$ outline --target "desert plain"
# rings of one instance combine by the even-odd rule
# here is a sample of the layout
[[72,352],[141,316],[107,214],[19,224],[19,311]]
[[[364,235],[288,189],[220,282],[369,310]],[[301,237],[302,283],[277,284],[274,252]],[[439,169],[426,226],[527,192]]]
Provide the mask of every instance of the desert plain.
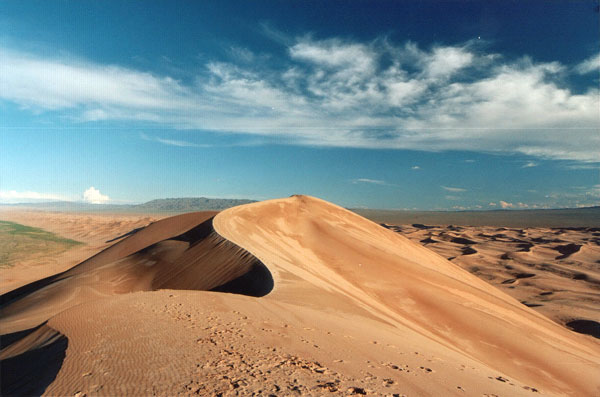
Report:
[[338,206],[310,196],[296,196],[243,205],[218,212],[199,212],[169,216],[162,214],[104,214],[2,210],[0,220],[53,232],[63,247],[49,246],[42,253],[20,256],[17,262],[0,268],[2,395],[253,395],[526,396],[549,395],[591,396],[600,394],[600,343],[598,332],[600,317],[600,228],[521,227],[376,223]]

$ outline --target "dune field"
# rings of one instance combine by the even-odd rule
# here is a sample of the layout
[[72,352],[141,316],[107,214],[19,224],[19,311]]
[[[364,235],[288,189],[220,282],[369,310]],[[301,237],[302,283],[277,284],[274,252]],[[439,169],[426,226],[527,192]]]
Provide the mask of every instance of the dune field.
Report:
[[574,332],[566,328],[573,320],[598,320],[598,230],[582,229],[428,227],[424,225],[382,226],[340,207],[309,195],[248,204],[217,212],[197,212],[168,217],[137,215],[107,215],[0,211],[0,219],[40,227],[83,243],[53,258],[33,260],[1,270],[1,322],[2,395],[260,395],[519,396],[552,395],[589,396],[600,394],[600,341],[593,336]]
[[432,226],[418,224],[397,226],[385,225],[414,241],[420,243],[523,303],[562,325],[600,338],[600,243],[600,228],[583,227],[573,228],[516,228],[494,227]]

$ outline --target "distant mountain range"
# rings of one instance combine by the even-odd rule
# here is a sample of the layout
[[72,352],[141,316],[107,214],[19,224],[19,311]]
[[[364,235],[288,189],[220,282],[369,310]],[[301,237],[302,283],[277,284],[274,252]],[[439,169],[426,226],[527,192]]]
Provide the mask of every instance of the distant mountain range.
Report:
[[150,210],[172,212],[170,211],[185,212],[203,210],[220,210],[240,205],[256,202],[255,200],[239,199],[213,199],[201,197],[196,198],[172,198],[151,200],[151,201],[134,206],[139,209],[148,211]]
[[220,210],[244,204],[255,202],[254,200],[240,199],[214,199],[202,197],[192,197],[190,198],[175,198],[157,199],[141,204],[93,204],[81,202],[56,201],[52,202],[36,203],[0,204],[3,207],[14,207],[60,211],[103,211],[126,212],[143,212],[147,213],[158,212],[187,212],[211,210]]

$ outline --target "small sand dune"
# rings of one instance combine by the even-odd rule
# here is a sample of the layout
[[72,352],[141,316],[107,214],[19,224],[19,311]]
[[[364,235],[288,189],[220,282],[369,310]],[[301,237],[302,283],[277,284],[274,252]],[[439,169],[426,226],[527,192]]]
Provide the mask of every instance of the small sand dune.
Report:
[[115,240],[111,242],[106,241],[144,227],[160,218],[154,216],[135,214],[93,214],[50,212],[35,211],[31,210],[0,209],[0,219],[40,228],[83,243],[57,256],[48,256],[26,261],[21,261],[11,268],[3,268],[0,280],[0,295],[32,282],[67,270],[111,245]]
[[[39,383],[27,383],[31,370],[2,383],[2,391],[27,392],[26,384],[49,395],[162,395],[185,394],[218,395],[365,395],[551,395],[599,395],[600,343],[591,336],[577,334],[554,322],[429,249],[338,206],[305,195],[237,206],[219,213],[192,213],[164,219],[128,235],[116,234],[115,244],[67,271],[30,284],[3,295],[0,328],[8,341],[0,355],[15,368],[35,356],[48,368]],[[457,227],[429,237],[428,246],[449,242],[447,252],[466,259],[482,255],[477,236]],[[511,240],[519,253],[530,254],[536,245]],[[535,277],[520,269],[510,276],[518,283]],[[582,248],[569,255],[588,254]],[[434,230],[424,226],[417,229],[424,233]],[[589,327],[588,323],[576,323],[573,327]],[[497,231],[500,240],[506,231]]]
[[[0,324],[3,333],[13,333],[37,326],[56,314],[81,303],[125,293],[169,288],[174,289],[209,290],[219,287],[225,290],[237,287],[238,291],[254,295],[263,295],[269,291],[272,285],[264,268],[253,256],[216,234],[211,226],[215,212],[200,212],[171,217],[154,223],[67,271],[20,288],[3,295]],[[231,282],[249,272],[266,274],[267,280],[251,283],[255,278],[245,276],[250,280],[241,286]]]

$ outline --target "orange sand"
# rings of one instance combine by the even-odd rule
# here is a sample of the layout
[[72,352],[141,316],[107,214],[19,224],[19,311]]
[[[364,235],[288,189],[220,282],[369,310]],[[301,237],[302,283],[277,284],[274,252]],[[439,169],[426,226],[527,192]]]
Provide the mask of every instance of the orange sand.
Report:
[[[235,207],[217,214],[195,213],[159,220],[73,268],[37,284],[31,284],[4,295],[0,329],[8,344],[0,353],[4,367],[19,368],[19,377],[3,383],[3,389],[61,395],[151,395],[198,394],[251,395],[327,394],[426,395],[599,395],[600,343],[592,337],[571,332],[427,248],[340,207],[305,195]],[[47,365],[27,370],[33,361]]]

